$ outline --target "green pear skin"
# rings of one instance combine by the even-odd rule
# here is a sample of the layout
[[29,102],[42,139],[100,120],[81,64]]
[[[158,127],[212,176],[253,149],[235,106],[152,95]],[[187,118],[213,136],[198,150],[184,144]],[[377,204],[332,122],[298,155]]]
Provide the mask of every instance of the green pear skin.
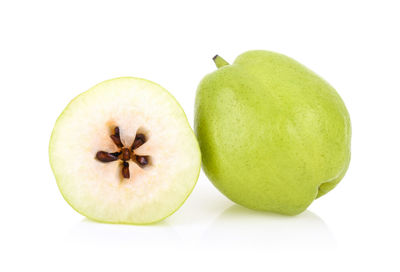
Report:
[[195,133],[198,138],[202,154],[203,169],[210,180],[223,194],[236,203],[252,209],[294,215],[301,213],[317,198],[332,190],[340,181],[347,171],[350,160],[351,129],[350,118],[344,103],[333,87],[309,69],[289,57],[269,51],[256,50],[242,53],[231,66],[219,56],[214,57],[218,70],[206,76],[198,86],[195,104]]

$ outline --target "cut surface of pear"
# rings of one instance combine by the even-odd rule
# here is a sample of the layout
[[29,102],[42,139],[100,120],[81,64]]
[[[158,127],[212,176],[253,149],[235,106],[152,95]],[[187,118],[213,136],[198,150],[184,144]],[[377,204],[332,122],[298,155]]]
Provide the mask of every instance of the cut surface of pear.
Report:
[[[104,81],[78,96],[70,102],[56,122],[51,138],[49,148],[50,163],[56,178],[58,186],[65,200],[77,211],[93,220],[112,223],[145,224],[159,221],[175,212],[187,198],[195,186],[199,175],[201,158],[197,141],[182,109],[176,100],[162,87],[152,82],[142,79],[130,77],[125,77]],[[116,138],[117,130],[120,143]]]

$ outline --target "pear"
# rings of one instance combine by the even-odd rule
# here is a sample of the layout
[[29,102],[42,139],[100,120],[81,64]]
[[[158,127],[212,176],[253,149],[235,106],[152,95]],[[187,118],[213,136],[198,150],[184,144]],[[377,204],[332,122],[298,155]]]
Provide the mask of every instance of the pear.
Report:
[[176,100],[162,87],[147,80],[131,77],[123,77],[102,82],[72,100],[56,121],[50,141],[49,151],[50,163],[62,196],[75,210],[93,220],[110,223],[139,224],[147,224],[159,221],[174,213],[185,201],[192,191],[199,177],[201,158],[197,141],[184,112]]
[[317,198],[332,190],[340,181],[347,171],[350,159],[351,128],[349,115],[344,103],[333,87],[309,69],[289,57],[273,52],[259,50],[242,53],[231,66],[218,55],[213,58],[218,70],[206,76],[198,86],[195,105],[195,133],[198,139],[202,155],[203,169],[216,188],[233,201],[248,208],[290,215],[295,215],[304,211]]

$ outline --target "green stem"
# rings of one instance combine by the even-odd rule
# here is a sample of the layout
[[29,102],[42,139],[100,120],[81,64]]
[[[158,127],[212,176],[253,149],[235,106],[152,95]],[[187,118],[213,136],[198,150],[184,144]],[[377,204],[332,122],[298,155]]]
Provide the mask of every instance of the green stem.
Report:
[[219,68],[220,68],[224,66],[229,65],[229,63],[223,59],[223,58],[218,55],[215,55],[213,58],[213,60],[215,63],[218,69]]

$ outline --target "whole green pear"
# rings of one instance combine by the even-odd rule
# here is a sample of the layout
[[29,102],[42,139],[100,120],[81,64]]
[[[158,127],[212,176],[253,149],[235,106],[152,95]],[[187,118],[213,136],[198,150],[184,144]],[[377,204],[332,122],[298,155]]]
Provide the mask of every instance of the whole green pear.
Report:
[[213,58],[218,70],[206,76],[199,85],[196,96],[195,109],[195,132],[198,138],[202,154],[203,168],[207,176],[220,191],[234,202],[249,208],[291,215],[302,213],[317,198],[332,190],[344,176],[348,168],[350,160],[351,128],[349,115],[344,103],[333,87],[309,69],[289,57],[273,52],[257,50],[242,53],[231,66],[218,55]]

